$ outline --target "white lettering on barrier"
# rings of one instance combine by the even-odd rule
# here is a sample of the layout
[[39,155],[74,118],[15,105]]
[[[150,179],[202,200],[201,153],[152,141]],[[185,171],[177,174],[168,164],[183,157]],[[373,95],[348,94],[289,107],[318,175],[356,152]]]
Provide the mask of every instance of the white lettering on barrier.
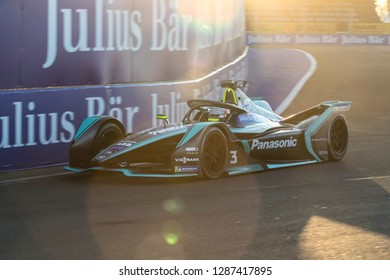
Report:
[[[140,12],[136,10],[135,11],[104,9],[104,7],[112,5],[115,0],[106,0],[106,4],[101,0],[95,0],[95,26],[88,26],[88,19],[90,12],[86,9],[76,9],[75,11],[78,16],[78,21],[73,18],[74,11],[71,9],[61,9],[63,24],[63,31],[58,30],[59,22],[58,0],[48,0],[47,43],[47,49],[46,60],[42,67],[47,68],[51,67],[55,62],[57,58],[58,48],[58,34],[63,33],[63,46],[65,51],[69,53],[79,52],[100,51],[138,51],[142,45],[142,32],[140,27],[142,16]],[[95,30],[95,44],[91,49],[88,39],[88,31]],[[77,45],[73,45],[73,24],[79,24],[78,33]],[[107,42],[102,42],[105,37]]]
[[367,44],[368,42],[367,37],[362,37],[353,35],[351,36],[343,36],[342,39],[342,43],[343,45],[348,44]]
[[[188,42],[189,26],[192,20],[192,16],[186,15],[181,15],[177,13],[172,12],[169,17],[167,23],[166,19],[167,15],[166,11],[167,9],[166,5],[166,1],[162,0],[153,0],[152,9],[152,37],[150,50],[155,51],[160,51],[167,49],[170,51],[184,51],[188,50]],[[169,5],[172,10],[176,10],[176,1],[169,1],[170,5]]]
[[337,36],[327,35],[323,35],[322,38],[322,43],[329,44],[337,44],[338,42],[338,38]]
[[374,36],[369,36],[368,39],[369,44],[378,44],[382,45],[384,42],[385,38],[381,36],[380,36],[372,35]]
[[[35,113],[36,107],[35,102],[30,101],[27,105],[23,102],[19,101],[17,102],[13,102],[14,110],[13,118],[10,116],[0,116],[1,133],[0,138],[0,148],[17,148],[27,146],[46,145],[60,143],[67,143],[71,142],[75,133],[75,127],[73,123],[75,115],[74,112],[68,111],[61,113],[56,112],[46,113]],[[11,135],[11,127],[13,127],[13,135]],[[13,123],[11,125],[11,119],[13,119]],[[11,139],[13,139],[13,143],[11,143]]]
[[109,106],[106,105],[106,101],[101,97],[88,97],[84,99],[87,101],[87,117],[104,115],[107,110],[107,115],[108,115],[117,119],[124,124],[127,132],[133,132],[133,123],[134,115],[140,112],[140,108],[138,106],[132,107],[124,107],[123,109],[122,102],[122,97],[118,96],[114,97],[113,96],[109,98]]
[[[16,148],[28,146],[45,145],[61,143],[68,143],[72,141],[76,131],[74,123],[75,117],[75,113],[71,111],[66,111],[62,113],[55,112],[43,113],[36,113],[36,103],[31,101],[27,105],[23,102],[13,102],[14,112],[13,116],[0,116],[0,148]],[[87,117],[104,115],[106,111],[108,115],[116,118],[124,124],[127,131],[132,133],[134,115],[139,112],[139,106],[122,108],[122,98],[120,97],[110,97],[108,107],[103,97],[89,97],[85,98],[87,105]]]
[[270,44],[274,43],[281,44],[287,43],[304,44],[313,44],[352,45],[356,44],[369,45],[390,45],[390,36],[386,35],[281,35],[249,34],[247,37],[248,44]]
[[[196,41],[193,45],[194,62],[199,58],[199,50],[221,44],[223,53],[228,49],[229,42],[240,37],[245,40],[245,11],[242,1],[226,1],[218,0],[214,2],[206,1],[193,1],[194,8],[189,10],[191,14],[182,13],[189,7],[187,1],[167,0],[153,0],[149,3],[151,15],[151,22],[142,22],[143,18],[142,13],[137,10],[126,10],[113,8],[116,3],[114,0],[94,0],[93,8],[63,8],[67,1],[47,0],[47,43],[46,58],[42,68],[49,68],[56,62],[58,53],[64,51],[68,53],[85,52],[117,52],[128,51],[135,52],[143,49],[143,24],[145,24],[145,33],[151,36],[149,51],[188,51],[190,47],[189,37],[195,35]],[[92,31],[94,35],[94,42],[90,41]],[[95,19],[94,24],[91,23],[91,18]],[[58,35],[62,33],[62,39]]]
[[321,38],[318,36],[302,35],[304,36],[296,35],[295,38],[295,43],[298,44],[303,44],[310,43],[308,44],[315,43],[321,43]]
[[282,35],[276,35],[275,38],[275,42],[278,43],[291,43],[292,39],[291,41],[292,38],[290,36]]
[[[267,35],[259,34],[255,35],[251,34],[249,35],[248,36],[248,44],[250,45],[254,43],[256,44],[259,43],[274,43],[274,36],[272,35]],[[282,36],[284,35],[279,35]]]
[[157,126],[157,119],[154,117],[158,114],[168,115],[172,122],[180,122],[184,116],[188,109],[186,102],[178,102],[181,96],[180,92],[170,92],[170,102],[163,104],[159,104],[158,93],[151,93],[152,103],[152,127]]

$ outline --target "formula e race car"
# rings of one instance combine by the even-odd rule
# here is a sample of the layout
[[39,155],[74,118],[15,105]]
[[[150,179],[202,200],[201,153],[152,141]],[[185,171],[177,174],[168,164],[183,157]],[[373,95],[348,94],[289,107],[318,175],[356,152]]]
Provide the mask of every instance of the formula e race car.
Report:
[[179,177],[196,176],[212,179],[225,175],[233,175],[284,167],[329,161],[338,161],[344,157],[348,146],[348,126],[343,112],[350,110],[351,102],[335,101],[328,101],[286,118],[276,115],[265,100],[252,100],[240,89],[246,86],[246,81],[228,81],[221,82],[222,96],[220,101],[197,99],[187,101],[189,109],[180,123],[169,123],[167,115],[157,115],[163,125],[131,134],[126,134],[124,127],[118,120],[107,116],[91,117],[84,120],[76,133],[69,150],[69,165],[65,169],[77,172],[92,170],[117,171],[131,177]]

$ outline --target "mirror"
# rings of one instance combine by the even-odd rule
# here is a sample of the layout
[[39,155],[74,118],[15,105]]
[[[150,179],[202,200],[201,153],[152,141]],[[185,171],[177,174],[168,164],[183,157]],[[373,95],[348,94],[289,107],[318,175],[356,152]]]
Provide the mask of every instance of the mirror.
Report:
[[157,114],[156,117],[156,119],[161,120],[165,121],[164,122],[164,127],[170,123],[168,117],[168,115],[161,114]]

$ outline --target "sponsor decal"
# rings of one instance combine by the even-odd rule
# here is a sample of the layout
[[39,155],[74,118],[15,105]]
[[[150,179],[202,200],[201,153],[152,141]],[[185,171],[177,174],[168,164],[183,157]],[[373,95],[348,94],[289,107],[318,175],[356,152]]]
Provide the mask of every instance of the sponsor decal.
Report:
[[153,131],[148,132],[148,134],[156,136],[157,135],[163,134],[169,132],[181,129],[182,128],[184,127],[182,126],[172,126],[174,127],[169,127],[164,129]]
[[298,140],[292,137],[288,138],[290,139],[275,140],[267,141],[261,141],[257,139],[253,140],[251,148],[251,150],[256,150],[254,149],[261,150],[275,149],[284,148],[292,148],[297,146]]
[[338,105],[334,106],[335,111],[346,111],[350,109],[350,104],[336,104]]
[[116,144],[118,146],[129,147],[137,143],[133,141],[122,141]]
[[326,142],[329,140],[326,138],[312,138],[312,142]]
[[186,164],[188,162],[199,162],[199,158],[183,157],[181,158],[175,158],[175,162],[180,162]]
[[199,166],[175,166],[175,172],[180,172],[184,173],[189,172],[199,172]]
[[107,158],[108,155],[104,154],[105,155],[100,155],[96,157],[97,162],[98,161],[101,161]]
[[199,148],[197,147],[187,147],[185,150],[185,151],[190,152],[198,152],[199,150]]
[[102,154],[96,157],[96,160],[100,161],[105,159],[111,155],[123,150],[127,148],[132,146],[132,145],[136,144],[136,142],[130,141],[122,141],[110,147]]
[[197,147],[187,147],[186,149],[185,147],[185,152],[186,150],[185,154],[190,156],[194,156],[195,154],[195,156],[199,154],[199,148]]

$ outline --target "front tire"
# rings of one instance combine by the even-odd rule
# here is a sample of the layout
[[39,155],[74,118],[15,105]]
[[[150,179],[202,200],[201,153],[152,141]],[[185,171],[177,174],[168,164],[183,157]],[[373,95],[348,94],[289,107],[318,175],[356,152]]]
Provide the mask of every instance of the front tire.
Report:
[[105,120],[100,123],[96,124],[96,126],[89,129],[89,131],[85,132],[81,139],[80,138],[77,142],[73,142],[70,148],[69,155],[69,160],[70,166],[86,168],[93,166],[92,160],[97,154],[116,142],[125,137],[126,133],[122,125],[118,122],[110,120]]
[[201,167],[202,173],[204,178],[211,179],[215,179],[221,176],[225,170],[227,159],[228,147],[225,135],[223,133],[219,128],[215,127],[211,127],[207,131],[202,143],[201,154]]
[[118,141],[125,136],[123,132],[119,126],[115,123],[111,122],[107,122],[102,125],[99,129],[96,136],[94,143],[93,148],[95,155],[108,147]]
[[329,144],[328,148],[329,152],[329,160],[334,161],[338,161],[342,159],[346,153],[348,146],[348,139],[349,137],[347,124],[344,117],[338,116],[333,120],[329,130]]

